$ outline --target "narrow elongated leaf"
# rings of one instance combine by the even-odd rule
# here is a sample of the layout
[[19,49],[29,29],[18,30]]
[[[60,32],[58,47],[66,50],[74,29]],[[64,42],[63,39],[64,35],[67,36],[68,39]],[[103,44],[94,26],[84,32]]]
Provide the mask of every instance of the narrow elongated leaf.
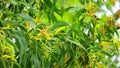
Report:
[[15,33],[15,35],[18,40],[20,47],[20,60],[21,58],[20,63],[21,63],[22,58],[26,51],[28,44],[27,46],[27,42],[21,30],[17,30],[13,32]]
[[86,51],[86,49],[79,43],[69,39],[66,40],[69,41],[69,42],[74,44],[80,47],[84,50]]
[[37,57],[33,55],[34,61],[34,67],[36,68],[40,68],[40,63]]
[[111,53],[102,49],[101,52],[105,54],[106,54],[106,55],[111,57],[113,55]]
[[79,11],[85,9],[82,7],[74,7],[76,8],[72,8],[68,11],[72,13],[73,12]]
[[50,30],[55,30],[57,28],[65,26],[70,26],[70,24],[65,22],[57,22],[59,23],[55,23]]
[[32,17],[26,14],[19,14],[19,16],[26,20],[30,23],[31,27],[35,29],[35,24],[33,20],[32,21]]
[[14,46],[14,47],[18,52],[19,50],[16,45],[16,44],[13,43],[10,39],[6,38],[6,41],[13,46]]
[[8,0],[11,4],[16,5],[18,3],[14,0]]
[[113,12],[112,8],[109,2],[106,2],[106,5],[107,9],[111,11],[112,12]]

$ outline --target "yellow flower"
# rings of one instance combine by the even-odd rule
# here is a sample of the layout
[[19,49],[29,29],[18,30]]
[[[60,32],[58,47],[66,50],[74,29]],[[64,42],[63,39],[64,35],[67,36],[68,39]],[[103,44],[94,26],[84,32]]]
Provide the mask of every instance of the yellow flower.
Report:
[[3,14],[1,12],[0,15],[0,19],[1,19]]
[[6,27],[1,28],[3,29],[11,29],[10,24],[7,24]]
[[36,25],[37,24],[39,23],[39,19],[38,16],[36,16],[35,21]]
[[13,56],[6,55],[2,55],[1,58],[4,59],[10,59],[14,61],[16,61],[15,57]]
[[96,62],[96,65],[99,67],[97,68],[102,68],[103,67],[102,63]]
[[102,34],[104,35],[106,32],[104,25],[103,27],[101,27]]
[[112,31],[113,29],[113,28],[115,25],[115,23],[112,17],[110,16],[108,16],[107,19],[107,23],[105,23],[105,26],[109,26]]
[[35,20],[36,20],[36,25],[39,21],[38,15]]
[[17,61],[15,58],[14,54],[12,57],[11,55],[11,60],[16,61]]
[[117,46],[120,47],[120,40],[118,38],[114,38],[112,39]]
[[63,46],[62,47],[61,43],[59,47],[62,48]]
[[117,24],[117,29],[120,29],[120,24]]
[[32,19],[37,25],[39,22],[39,17],[37,15],[35,19],[34,18]]
[[47,30],[51,27],[47,27],[41,30],[38,28],[36,29],[41,32],[36,36],[38,37],[42,35],[45,36],[46,39],[49,40],[50,40],[50,36],[47,32]]
[[120,8],[115,14],[115,16],[116,20],[120,18]]
[[4,55],[0,56],[4,59],[7,58],[5,59],[10,58],[12,57],[8,55],[7,55]]
[[37,2],[37,7],[40,8],[40,4],[38,3]]
[[115,2],[118,0],[109,0],[112,5],[115,5]]
[[49,34],[44,31],[41,31],[41,33],[45,36],[47,40],[50,40],[50,38]]
[[30,26],[29,22],[27,20],[26,23],[26,29],[30,30],[31,27]]
[[37,37],[34,37],[34,38],[36,41],[41,39]]
[[4,52],[10,52],[11,50],[11,48],[7,46],[6,45],[6,50],[5,48]]
[[113,42],[102,41],[100,44],[100,45],[104,50],[111,51],[112,47],[113,48],[112,44],[113,46]]
[[81,56],[84,63],[85,59],[85,54],[81,54],[83,55]]
[[96,37],[97,33],[96,28],[94,28],[94,39]]
[[65,64],[68,60],[68,54],[66,52],[64,59]]

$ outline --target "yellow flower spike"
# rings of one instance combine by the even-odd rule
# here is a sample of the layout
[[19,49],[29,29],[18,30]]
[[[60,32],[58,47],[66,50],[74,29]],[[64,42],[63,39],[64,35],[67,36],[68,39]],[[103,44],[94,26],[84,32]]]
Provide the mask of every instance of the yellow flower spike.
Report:
[[102,63],[96,62],[96,65],[99,67],[97,68],[102,68],[103,67]]
[[110,16],[108,16],[107,19],[107,23],[105,25],[109,26],[112,31],[113,29],[113,28],[115,24],[115,23],[112,17]]
[[41,31],[39,32],[41,33],[36,36],[38,37],[42,35],[46,37],[45,38],[48,40],[50,40],[50,36],[47,32],[47,30],[52,26],[48,26],[50,27],[47,27],[41,30],[42,29],[37,28],[36,30]]
[[48,35],[47,33],[43,31],[42,33],[43,33],[47,40],[51,40],[50,39],[49,33]]
[[35,20],[36,22],[37,25],[39,23],[39,19],[37,15]]
[[4,52],[10,52],[12,49],[10,47],[6,46],[6,50],[5,48]]
[[116,1],[118,0],[109,0],[112,5],[114,6]]
[[103,49],[107,51],[112,51],[110,50],[114,47],[112,45],[114,44],[112,42],[102,41],[100,44],[100,45]]
[[60,48],[62,48],[63,47],[60,43]]
[[5,27],[10,28],[10,24],[6,24],[8,25]]
[[42,35],[40,32],[39,35],[38,33],[36,37],[32,37],[36,40],[40,40],[40,38]]
[[1,20],[3,14],[1,12],[0,17]]
[[96,58],[96,54],[94,54],[93,57]]
[[7,58],[5,59],[10,58],[12,57],[8,55],[7,55],[4,55],[0,56],[4,59]]
[[97,32],[96,28],[94,28],[94,38],[96,38]]
[[116,20],[120,18],[120,8],[116,13],[115,11],[115,16]]
[[68,60],[68,54],[66,52],[64,59],[65,64]]
[[118,41],[115,42],[117,45],[118,46],[120,47],[120,41]]
[[41,33],[37,34],[37,37],[40,37],[41,35]]
[[89,2],[85,8],[87,10],[91,13],[92,13],[96,12],[98,8],[95,4],[90,2],[90,4]]
[[34,37],[34,38],[36,41],[41,40],[37,37]]
[[117,29],[120,29],[120,24],[118,24],[116,25]]
[[37,2],[37,7],[40,8],[40,4],[38,3]]
[[35,19],[33,18],[32,19],[35,23]]
[[32,19],[37,25],[39,22],[39,17],[37,15],[35,19],[34,18]]
[[38,27],[36,30],[41,31]]
[[12,57],[11,55],[11,60],[16,61],[17,61],[15,58],[14,54]]
[[39,35],[38,33],[36,37],[32,37],[36,40],[40,40],[41,34],[40,32]]
[[14,61],[17,61],[14,56],[4,55],[2,55],[1,58],[4,59],[10,59]]
[[104,25],[101,29],[103,36],[106,32]]
[[1,28],[4,30],[5,29],[11,29],[10,26],[10,24],[7,24],[6,27]]
[[40,0],[42,1],[43,4],[44,2],[44,0]]
[[85,61],[85,54],[81,54],[83,55],[81,56],[83,61]]
[[26,21],[26,29],[30,30],[30,25],[28,21]]
[[[52,26],[48,26],[43,29],[42,30],[43,31],[45,32]],[[36,29],[40,31],[41,31],[40,29]]]
[[117,46],[120,47],[120,43],[119,39],[115,38],[112,39]]
[[45,31],[47,30],[44,29],[40,31],[42,32],[41,33],[47,37],[48,36],[50,35]]

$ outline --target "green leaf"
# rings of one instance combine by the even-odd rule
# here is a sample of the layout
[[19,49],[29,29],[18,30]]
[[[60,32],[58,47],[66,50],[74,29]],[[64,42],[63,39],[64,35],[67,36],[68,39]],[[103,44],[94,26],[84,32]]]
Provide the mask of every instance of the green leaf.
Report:
[[20,13],[22,14],[18,14],[19,16],[26,20],[30,23],[31,27],[35,29],[35,24],[33,20],[32,21],[32,17],[26,14]]
[[82,46],[83,45],[79,43],[69,39],[65,39],[68,41],[71,43],[72,43],[80,47],[84,50],[86,51],[86,49]]
[[84,7],[76,7],[69,9],[69,11],[70,13],[79,11],[84,9]]
[[[25,37],[22,32],[21,30],[18,30],[14,31],[15,36],[17,39],[19,43],[20,47],[20,64],[22,62],[22,58],[23,56],[26,52],[27,46],[28,46],[27,41],[25,38]],[[16,45],[18,45],[17,43]]]
[[16,44],[12,42],[9,38],[6,38],[7,43],[8,43],[13,46],[15,46],[13,47],[17,50],[15,51],[19,51],[19,50],[16,45]]
[[35,0],[27,0],[28,3],[32,5],[33,4]]
[[33,55],[34,61],[34,68],[40,68],[40,63],[37,57]]
[[101,21],[105,22],[107,19],[106,13],[105,15],[104,13],[101,17]]
[[68,12],[64,12],[62,18],[65,22],[73,23],[73,18],[72,14]]
[[54,15],[58,21],[62,20],[61,16],[55,12],[54,11]]
[[11,4],[16,5],[18,3],[14,0],[8,0]]
[[91,21],[91,17],[90,16],[86,16],[83,21],[83,22],[88,23]]
[[111,53],[102,49],[100,51],[104,54],[108,56],[112,57]]
[[55,23],[50,30],[55,30],[57,28],[65,26],[70,26],[70,24],[65,22],[57,22],[59,23]]
[[109,2],[105,2],[107,3],[105,4],[108,10],[111,10],[109,11],[113,12],[111,5]]

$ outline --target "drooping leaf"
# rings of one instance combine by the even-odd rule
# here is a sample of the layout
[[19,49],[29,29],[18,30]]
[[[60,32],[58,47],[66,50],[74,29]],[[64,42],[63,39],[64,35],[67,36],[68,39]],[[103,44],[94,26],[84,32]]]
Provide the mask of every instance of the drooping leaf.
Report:
[[84,50],[86,51],[86,49],[82,46],[83,45],[79,43],[69,39],[66,40],[69,41],[69,42],[74,44],[80,47]]
[[24,36],[22,31],[20,30],[16,30],[15,32],[14,30],[15,36],[17,39],[19,43],[19,44],[16,45],[20,45],[20,64],[22,62],[22,58],[23,56],[26,52],[28,44],[27,45],[27,40],[25,38],[25,36]]
[[30,23],[31,27],[35,29],[35,24],[33,20],[32,21],[32,17],[26,14],[20,13],[22,14],[18,14],[19,16],[26,20]]
[[112,8],[109,2],[105,2],[107,3],[105,4],[108,10],[111,10],[109,11],[113,12]]
[[65,26],[70,26],[70,24],[65,22],[60,22],[56,23],[52,26],[50,30],[55,30],[57,28]]
[[40,68],[40,63],[37,57],[33,55],[34,63],[34,67],[36,68]]
[[16,5],[18,3],[14,0],[8,0],[11,4]]

